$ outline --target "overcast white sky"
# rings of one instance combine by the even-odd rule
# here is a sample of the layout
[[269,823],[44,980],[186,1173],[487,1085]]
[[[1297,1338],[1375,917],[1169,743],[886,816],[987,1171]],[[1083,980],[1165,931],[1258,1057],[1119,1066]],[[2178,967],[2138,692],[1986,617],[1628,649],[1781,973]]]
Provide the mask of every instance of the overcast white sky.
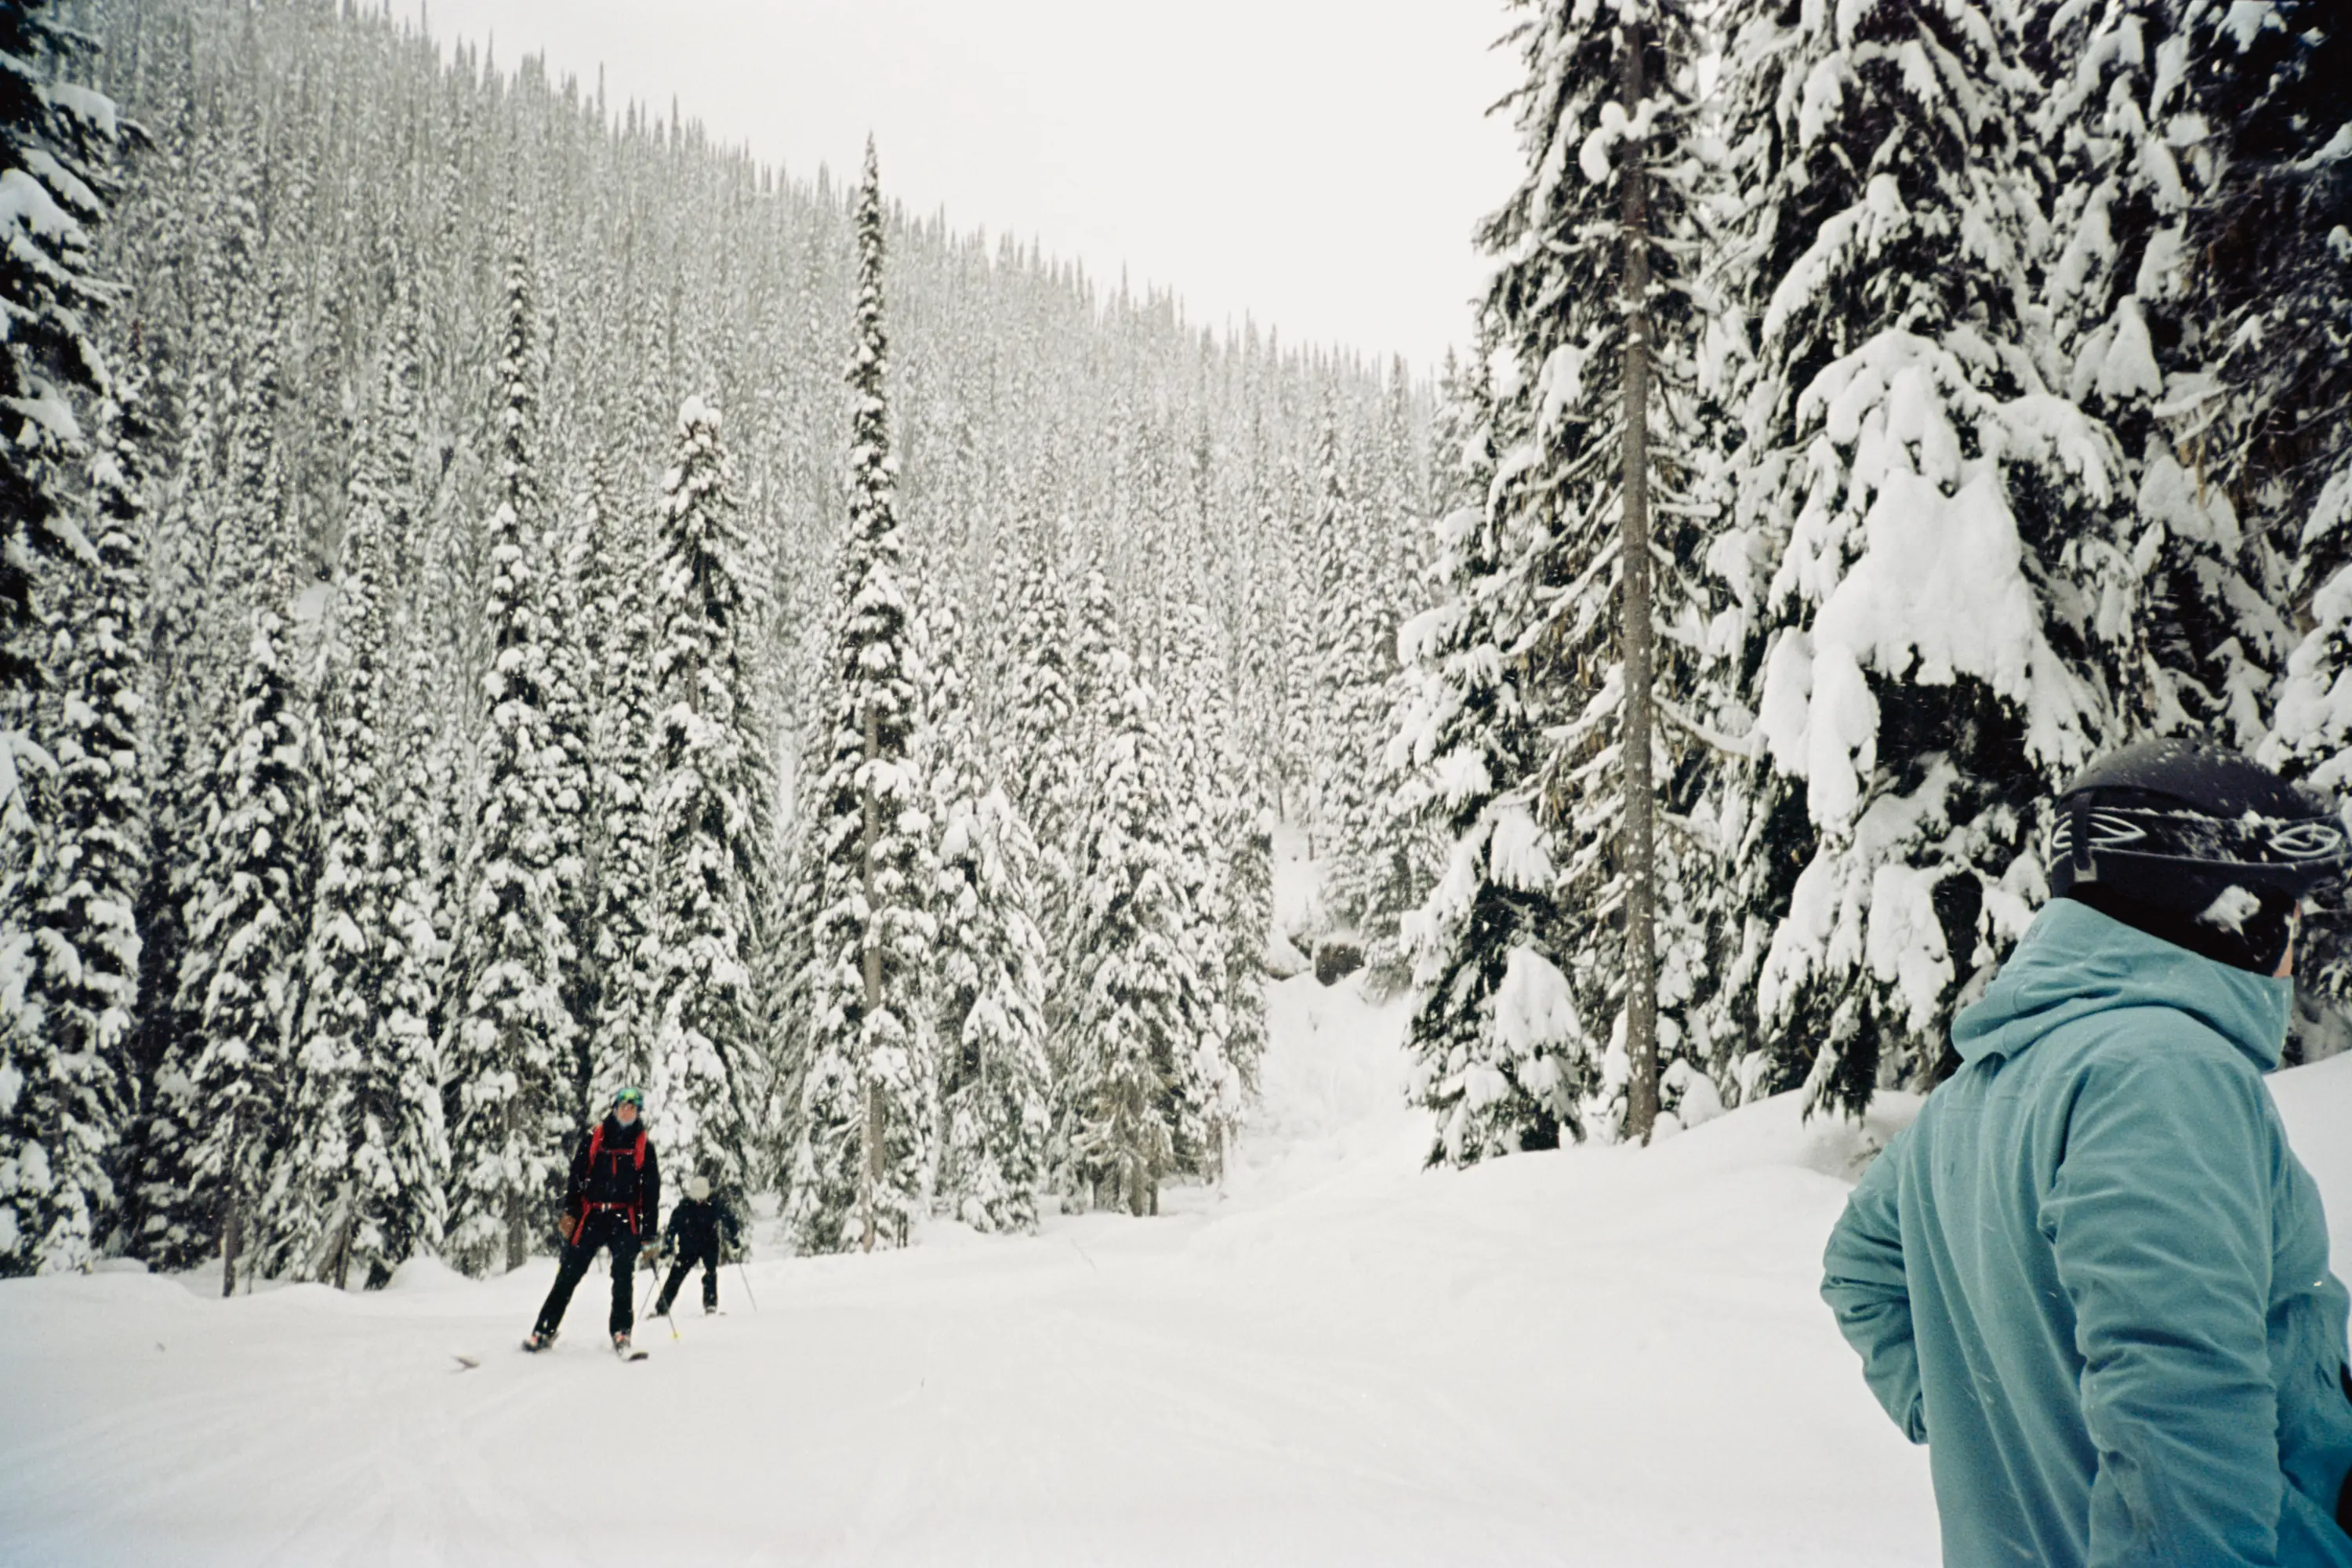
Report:
[[803,178],[821,161],[852,175],[869,128],[877,138],[886,193],[923,212],[943,205],[955,226],[1034,236],[1101,276],[1172,285],[1196,321],[1222,322],[1249,313],[1286,336],[1408,354],[1425,369],[1468,331],[1467,300],[1480,278],[1470,231],[1515,179],[1513,136],[1483,110],[1511,84],[1511,57],[1486,47],[1506,24],[1501,0],[428,0],[434,37],[490,40],[504,68],[530,52],[591,85],[602,63],[613,101],[638,97],[666,110],[674,93],[686,115]]

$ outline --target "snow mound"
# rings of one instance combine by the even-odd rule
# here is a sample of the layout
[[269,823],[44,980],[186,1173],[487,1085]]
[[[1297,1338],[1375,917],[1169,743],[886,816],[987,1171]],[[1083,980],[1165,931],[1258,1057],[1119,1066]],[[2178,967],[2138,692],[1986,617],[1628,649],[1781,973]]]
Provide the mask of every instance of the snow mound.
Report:
[[421,1256],[409,1259],[399,1266],[385,1287],[388,1291],[400,1292],[446,1291],[469,1288],[473,1282],[434,1256]]
[[1286,981],[1306,972],[1310,968],[1311,962],[1282,931],[1276,931],[1269,935],[1261,963],[1266,973],[1277,981]]

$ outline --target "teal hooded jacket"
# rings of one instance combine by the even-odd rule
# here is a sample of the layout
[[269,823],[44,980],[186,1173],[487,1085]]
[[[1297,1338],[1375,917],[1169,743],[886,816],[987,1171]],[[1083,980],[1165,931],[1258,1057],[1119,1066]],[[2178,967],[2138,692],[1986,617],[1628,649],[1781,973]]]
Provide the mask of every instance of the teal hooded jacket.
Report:
[[2347,1293],[2332,1273],[2319,1192],[2293,1153],[2262,1075],[2278,1065],[2293,984],[2237,970],[2140,932],[2079,903],[2059,899],[2043,910],[1981,1000],[1958,1016],[1952,1037],[1964,1064],[1865,1173],[1828,1244],[1822,1290],[1879,1401],[1913,1441],[1928,1444],[1946,1561],[1952,1565],[2352,1564],[2352,1543],[2334,1518],[2352,1460],[2352,1406],[2346,1380]]

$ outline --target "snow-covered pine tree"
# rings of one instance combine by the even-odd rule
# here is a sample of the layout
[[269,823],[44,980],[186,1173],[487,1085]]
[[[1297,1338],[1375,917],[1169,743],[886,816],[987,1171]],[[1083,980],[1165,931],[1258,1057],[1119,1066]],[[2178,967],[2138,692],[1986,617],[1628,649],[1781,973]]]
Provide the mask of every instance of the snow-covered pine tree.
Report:
[[[399,739],[377,767],[385,777],[377,868],[383,943],[373,1030],[353,1092],[357,1132],[351,1163],[355,1194],[349,1260],[371,1289],[384,1286],[399,1264],[419,1255],[437,1255],[444,1241],[450,1161],[442,1085],[441,1041],[436,1029],[446,943],[439,930],[440,877],[428,825],[435,805],[428,711],[430,639],[421,622],[421,595],[379,593],[385,614],[386,700],[381,732]],[[382,411],[380,572],[387,586],[417,582],[423,531],[416,488],[417,440],[415,308],[404,290],[395,305]]]
[[2213,35],[2217,9],[2200,0],[2134,0],[2098,7],[2044,4],[2037,19],[2044,58],[2028,57],[2051,86],[2037,106],[2032,152],[2053,196],[2043,289],[2051,329],[2040,368],[2051,385],[2108,426],[2122,447],[2121,482],[2110,505],[2132,548],[2129,613],[2139,643],[2117,693],[2134,727],[2206,735],[2239,748],[2254,746],[2264,727],[2266,689],[2291,637],[2277,590],[2276,552],[2261,533],[2244,529],[2227,485],[2208,481],[2204,449],[2212,423],[2227,415],[2214,375],[2229,347],[2196,299],[2200,250],[2190,236],[2236,174],[2205,127],[2231,120],[2213,86],[2229,78],[2199,52],[2236,46]]
[[933,933],[918,881],[929,829],[909,752],[921,702],[910,660],[908,610],[900,578],[905,549],[894,502],[883,289],[884,234],[876,157],[870,141],[854,209],[859,264],[849,382],[853,395],[849,513],[837,571],[837,622],[829,665],[834,700],[830,754],[812,813],[820,864],[809,1059],[801,1067],[797,1142],[789,1172],[788,1216],[803,1251],[830,1252],[906,1243],[922,1204],[923,1087],[915,1014]]
[[761,855],[752,831],[762,738],[751,730],[744,644],[751,605],[743,579],[744,539],[735,515],[731,466],[719,437],[720,415],[691,396],[679,408],[674,458],[667,477],[654,574],[656,626],[651,673],[661,702],[656,717],[657,784],[654,940],[657,983],[650,1116],[676,1170],[709,1176],[716,1191],[739,1206],[747,1199],[748,1127],[743,1098],[756,1042],[750,1011],[749,926]]
[[1314,852],[1324,867],[1323,893],[1328,923],[1350,928],[1357,901],[1362,773],[1350,765],[1349,727],[1354,717],[1352,691],[1360,676],[1357,606],[1365,584],[1358,557],[1365,529],[1340,449],[1336,413],[1327,407],[1317,437],[1313,458],[1314,506],[1307,536],[1310,552],[1303,584],[1310,596],[1304,607],[1313,640],[1311,660],[1301,695],[1307,708],[1302,721],[1311,747],[1306,817]]
[[1727,141],[1744,202],[1728,303],[1756,323],[1734,518],[1708,553],[1735,606],[1725,635],[1748,669],[1763,756],[1726,795],[1739,913],[1769,929],[1746,1019],[1759,1053],[1743,1073],[1760,1090],[1805,1085],[1810,1105],[1853,1112],[1885,1081],[1926,1083],[1936,1068],[1951,1007],[2003,958],[2042,891],[2036,847],[2041,802],[2113,732],[2123,545],[2105,525],[2115,487],[2113,441],[2035,370],[2031,283],[2038,195],[2021,141],[2037,86],[2018,62],[2019,29],[2007,8],[1960,0],[1924,7],[1885,0],[1791,15],[1774,0],[1738,0],[1728,14]]
[[1073,692],[1074,721],[1081,748],[1088,756],[1108,721],[1109,710],[1126,699],[1125,684],[1134,671],[1114,671],[1113,665],[1123,658],[1131,667],[1132,658],[1125,653],[1118,616],[1118,606],[1102,562],[1090,560],[1080,580],[1074,619],[1069,666]]
[[[2352,69],[2352,26],[2337,5],[2284,0],[2262,10],[2191,6],[2199,109],[2212,139],[2199,152],[2213,194],[2191,226],[2190,248],[2203,262],[2195,282],[2227,399],[2222,416],[2196,440],[2200,475],[2237,496],[2252,536],[2276,538],[2292,563],[2286,592],[2306,630],[2289,658],[2263,755],[2344,799],[2352,798],[2352,136],[2342,88]],[[2352,913],[2338,904],[2309,920],[2298,974],[2339,1006],[2352,1000]]]
[[[1071,1029],[1082,984],[1085,864],[1094,810],[1087,797],[1096,782],[1091,773],[1114,706],[1124,699],[1124,685],[1133,672],[1114,672],[1114,664],[1128,659],[1108,576],[1098,560],[1089,560],[1078,578],[1076,602],[1071,607],[1066,669],[1071,704],[1067,735],[1053,752],[1029,763],[1034,771],[1067,759],[1077,761],[1062,847],[1068,859],[1067,881],[1048,889],[1052,896],[1045,907],[1051,990],[1048,1000],[1049,1039],[1061,1039]],[[1048,866],[1055,868],[1051,846],[1047,846]]]
[[1612,7],[1552,4],[1520,36],[1528,78],[1516,102],[1528,175],[1480,237],[1496,263],[1487,307],[1512,371],[1496,416],[1511,435],[1492,500],[1510,573],[1505,602],[1517,620],[1510,645],[1550,712],[1530,785],[1534,803],[1556,835],[1559,959],[1575,1019],[1555,1015],[1553,1041],[1594,1102],[1575,1118],[1580,1131],[1649,1138],[1658,1110],[1662,880],[1658,818],[1667,788],[1690,794],[1713,755],[1656,722],[1685,693],[1707,607],[1699,566],[1708,543],[1689,490],[1698,462],[1689,409],[1700,316],[1694,304],[1696,248],[1687,215],[1704,170],[1693,100],[1696,26],[1681,0]]
[[[0,171],[13,195],[0,208],[0,304],[9,327],[0,349],[0,399],[12,413],[0,458],[0,850],[30,827],[18,780],[24,766],[45,772],[50,762],[21,727],[26,712],[16,698],[37,679],[33,584],[37,563],[71,553],[88,558],[90,546],[68,511],[68,471],[84,455],[75,403],[102,391],[108,376],[91,321],[110,296],[91,266],[94,228],[106,217],[118,125],[114,102],[85,84],[91,41],[55,16],[48,0],[23,0],[0,11]],[[22,918],[0,910],[0,970],[21,962],[22,940],[7,928]],[[16,982],[0,973],[0,986],[13,992]]]
[[158,1091],[175,1093],[168,1120],[188,1131],[159,1179],[203,1205],[222,1259],[224,1295],[234,1289],[240,1261],[268,1237],[258,1230],[271,1180],[279,1176],[301,954],[312,888],[315,790],[310,749],[287,653],[292,637],[282,610],[292,595],[292,541],[287,538],[285,463],[278,429],[283,281],[273,274],[259,299],[231,442],[234,458],[218,513],[212,576],[223,597],[215,612],[225,628],[243,617],[247,638],[232,709],[212,735],[205,838],[186,907],[188,938],[180,977],[180,1009],[197,1027],[159,1075]]
[[211,647],[206,584],[212,504],[220,498],[210,475],[217,436],[211,378],[199,372],[183,394],[178,477],[158,510],[150,554],[152,585],[142,633],[149,671],[142,769],[147,784],[146,873],[134,915],[142,941],[135,1037],[131,1048],[134,1082],[142,1088],[123,1155],[126,1238],[134,1254],[156,1267],[182,1268],[194,1265],[215,1232],[201,1194],[185,1184],[194,1120],[188,1071],[197,1020],[179,981],[187,961],[188,916],[205,850],[213,703],[209,687],[223,678],[219,666],[203,657]]
[[589,589],[592,512],[584,511],[550,523],[541,554],[550,574],[542,602],[546,679],[543,698],[547,748],[549,826],[558,920],[568,937],[563,985],[564,1009],[574,1024],[572,1054],[562,1068],[571,1100],[595,1105],[599,1085],[592,1080],[592,1047],[599,998],[591,921],[600,905],[594,873],[601,866],[601,805],[594,787],[594,725],[601,647]]
[[1360,952],[1381,934],[1383,863],[1379,773],[1394,715],[1391,681],[1396,667],[1392,537],[1405,520],[1381,507],[1381,490],[1366,476],[1364,456],[1343,467],[1335,431],[1328,424],[1318,457],[1321,492],[1316,521],[1317,550],[1322,564],[1323,668],[1317,689],[1328,709],[1322,718],[1324,783],[1318,793],[1318,849],[1326,865],[1324,886],[1328,918]]
[[1229,801],[1230,813],[1219,830],[1227,858],[1223,889],[1224,963],[1223,994],[1227,1010],[1227,1055],[1248,1093],[1255,1093],[1268,1041],[1266,1009],[1267,957],[1273,933],[1273,831],[1277,819],[1272,802],[1242,790]]
[[195,1001],[201,1033],[186,1074],[192,1127],[185,1185],[206,1194],[215,1207],[226,1295],[250,1245],[276,1163],[289,1065],[287,1059],[304,911],[301,891],[310,868],[300,861],[300,816],[310,788],[306,743],[292,710],[293,683],[285,665],[286,627],[271,603],[283,579],[272,573],[262,584],[229,750],[214,771],[215,788],[208,837],[211,876],[201,881],[189,915],[189,963],[183,984]]
[[1260,503],[1261,525],[1279,537],[1280,617],[1276,632],[1282,642],[1279,726],[1275,738],[1285,791],[1284,814],[1307,831],[1310,854],[1317,847],[1315,834],[1320,813],[1317,761],[1321,752],[1323,703],[1318,689],[1323,665],[1318,651],[1320,617],[1318,566],[1312,539],[1297,522],[1303,482],[1296,471],[1264,478]]
[[1076,694],[1070,665],[1070,611],[1055,539],[1032,503],[1024,502],[1015,525],[1000,543],[1000,580],[1012,580],[1006,640],[1012,670],[1004,685],[1003,754],[1012,763],[1006,792],[1037,837],[1049,886],[1067,885],[1081,764],[1075,747]]
[[933,961],[919,1005],[919,1058],[926,1068],[927,1120],[924,1155],[932,1194],[942,1199],[948,1093],[958,1072],[949,1025],[951,1005],[944,985],[947,949],[956,937],[944,922],[956,889],[954,877],[940,858],[945,826],[958,804],[978,799],[985,770],[972,689],[967,677],[967,626],[951,587],[943,583],[955,552],[943,549],[929,558],[917,575],[910,639],[923,708],[912,744],[912,763],[921,782],[922,810],[935,835],[924,846],[917,872],[936,935]]
[[1173,1049],[1171,1138],[1176,1168],[1217,1180],[1244,1115],[1255,1079],[1256,1055],[1248,1042],[1237,1052],[1234,1033],[1243,1001],[1231,993],[1234,973],[1230,949],[1236,941],[1231,887],[1236,859],[1254,851],[1232,766],[1225,662],[1215,626],[1204,605],[1190,599],[1173,608],[1171,618],[1166,734],[1175,868],[1186,923],[1181,939],[1188,961],[1182,974],[1192,982],[1178,997],[1185,1032]]
[[1540,743],[1544,707],[1530,688],[1527,660],[1510,650],[1529,618],[1501,507],[1495,503],[1497,453],[1512,440],[1486,372],[1498,358],[1498,324],[1491,313],[1482,321],[1482,353],[1474,363],[1464,461],[1472,504],[1456,508],[1438,524],[1437,604],[1410,620],[1400,637],[1412,691],[1402,731],[1391,743],[1392,766],[1412,778],[1402,809],[1437,822],[1449,842],[1444,872],[1424,903],[1402,922],[1420,999],[1409,1026],[1410,1099],[1438,1119],[1427,1161],[1459,1165],[1524,1150],[1554,1148],[1576,1132],[1579,1104],[1591,1087],[1596,1054],[1559,967],[1555,834],[1535,812],[1528,788]]
[[994,752],[1003,761],[1005,794],[1037,846],[1037,920],[1046,945],[1045,971],[1049,1024],[1047,1050],[1058,1053],[1065,997],[1061,915],[1074,908],[1085,761],[1070,643],[1070,609],[1053,531],[1045,525],[1034,500],[1025,499],[1010,537],[999,541],[1000,580],[1013,578],[1005,637],[1008,668]]
[[652,1077],[651,1049],[659,1017],[659,978],[652,942],[656,858],[653,762],[656,701],[651,672],[654,631],[647,604],[650,569],[646,555],[614,521],[601,460],[592,460],[583,530],[591,542],[590,581],[597,584],[595,618],[604,628],[598,701],[595,791],[604,841],[598,869],[598,903],[593,929],[597,1013],[590,1051],[589,1084],[593,1086],[647,1082]]
[[[1382,596],[1377,630],[1383,679],[1379,689],[1363,691],[1367,838],[1357,922],[1363,941],[1369,984],[1384,994],[1409,984],[1411,963],[1402,932],[1402,920],[1425,898],[1443,865],[1444,847],[1429,822],[1402,807],[1409,780],[1389,742],[1401,729],[1412,700],[1410,672],[1397,655],[1398,631],[1428,598],[1434,533],[1432,519],[1452,509],[1450,499],[1432,510],[1432,488],[1418,471],[1412,427],[1413,387],[1402,360],[1392,367],[1380,428],[1379,487],[1376,510],[1391,550],[1380,585]],[[1459,451],[1464,433],[1457,427],[1434,437],[1439,450]],[[1445,363],[1450,383],[1458,383],[1459,374],[1450,349]]]
[[962,624],[945,595],[934,595],[926,619],[923,666],[930,818],[940,826],[931,905],[937,927],[930,994],[940,1065],[937,1196],[945,1211],[982,1231],[1033,1230],[1045,1169],[1050,1075],[1045,1055],[1044,942],[1037,921],[1037,851],[1008,795],[988,784],[982,736],[962,672]]
[[[0,448],[0,1073],[85,1099],[71,1081],[81,1075],[35,1031],[28,988],[41,988],[34,931],[49,924],[30,904],[56,894],[30,861],[55,856],[60,847],[36,821],[37,803],[27,780],[53,775],[57,762],[37,739],[33,689],[41,680],[44,633],[38,572],[70,556],[83,572],[99,566],[72,508],[73,472],[89,456],[77,413],[109,380],[91,325],[109,291],[93,271],[92,241],[116,188],[110,167],[118,134],[114,103],[79,80],[87,73],[89,39],[52,16],[46,0],[31,0],[0,13],[0,173],[11,195],[0,206],[0,305],[8,328],[0,348],[0,395],[11,414]],[[0,1201],[16,1200],[0,1213],[0,1271],[69,1265],[99,1216],[81,1212],[95,1176],[79,1150],[97,1132],[27,1124],[37,1110],[74,1112],[36,1090],[42,1105],[0,1110]],[[41,1226],[38,1234],[7,1230],[10,1219]],[[89,1083],[102,1088],[93,1062]]]
[[446,1058],[455,1112],[451,1120],[452,1184],[447,1240],[451,1260],[476,1275],[519,1266],[529,1254],[542,1205],[560,1178],[573,1111],[563,1091],[571,1078],[573,1026],[562,994],[571,945],[560,920],[553,830],[552,739],[546,715],[545,595],[551,563],[545,558],[534,436],[538,392],[532,275],[529,258],[519,246],[509,258],[499,374],[497,508],[488,522],[490,591],[482,614],[493,657],[484,685],[488,721],[480,741],[482,803],[467,918],[459,925],[468,989]]
[[1200,985],[1184,939],[1190,921],[1173,837],[1173,808],[1157,699],[1125,651],[1115,648],[1101,667],[1108,701],[1091,771],[1095,784],[1083,839],[1073,971],[1070,1062],[1059,1088],[1057,1139],[1072,1194],[1098,1205],[1119,1205],[1137,1215],[1158,1213],[1160,1184],[1174,1165],[1176,1053],[1191,1040],[1182,998]]
[[139,633],[146,595],[143,440],[148,434],[136,382],[126,376],[98,407],[86,531],[96,560],[62,562],[67,602],[53,655],[61,722],[50,746],[56,765],[44,843],[27,867],[32,964],[23,994],[12,999],[7,1061],[12,1084],[0,1122],[0,1273],[56,1272],[86,1268],[105,1244],[116,1208],[121,1138],[136,1100],[128,1049],[137,1010],[141,940],[133,913],[145,876],[145,799],[140,748],[145,661]]
[[[382,866],[382,778],[388,659],[393,655],[384,542],[394,479],[378,412],[357,431],[348,504],[324,615],[312,692],[316,716],[315,758],[320,808],[319,871],[305,943],[303,1006],[293,1058],[282,1179],[273,1183],[259,1249],[269,1272],[344,1284],[351,1268],[359,1200],[352,1159],[363,1121],[357,1091],[381,1026],[379,1012],[386,994],[385,884]],[[369,1114],[370,1130],[381,1137],[382,1122]]]
[[1286,549],[1274,512],[1275,489],[1267,478],[1262,430],[1252,428],[1247,479],[1234,475],[1231,481],[1241,493],[1222,500],[1218,509],[1234,542],[1229,612],[1233,619],[1236,684],[1235,712],[1241,724],[1240,756],[1245,787],[1254,799],[1279,805],[1288,763],[1281,748],[1289,710],[1287,612],[1289,576]]
[[2199,346],[2214,345],[2207,364],[2226,394],[2216,416],[2187,424],[2180,436],[2200,484],[2228,490],[2251,538],[2273,540],[2292,563],[2292,582],[2257,586],[2283,592],[2299,612],[2352,556],[2352,531],[2345,521],[2352,455],[2352,139],[2344,87],[2352,70],[2352,20],[2327,0],[2271,0],[2260,5],[2222,5],[2219,0],[2178,0],[2184,48],[2158,51],[2161,87],[2175,69],[2186,77],[2187,110],[2166,126],[2187,145],[2176,155],[2200,195],[2188,232]]
[[1035,849],[1017,812],[1001,789],[957,803],[947,821],[940,851],[948,885],[941,890],[938,985],[943,1001],[942,1040],[950,1068],[943,1091],[945,1132],[940,1158],[940,1195],[954,1216],[983,1232],[1034,1230],[1050,1128],[1050,1072],[1045,1053],[1044,942],[1035,921]]
[[137,915],[142,943],[139,1034],[133,1053],[143,1094],[130,1152],[131,1243],[141,1257],[159,1268],[189,1268],[218,1242],[217,1191],[195,1178],[196,1142],[208,1117],[195,1100],[192,1068],[202,1046],[202,989],[184,983],[206,961],[188,941],[194,917],[213,887],[211,812],[217,796],[216,769],[229,750],[248,645],[254,553],[232,475],[251,441],[250,395],[271,389],[277,356],[274,307],[258,275],[260,220],[252,195],[260,174],[243,134],[193,135],[182,165],[200,175],[188,205],[207,216],[194,254],[184,265],[188,316],[183,348],[178,451],[167,472],[152,552],[156,584],[147,632],[152,673],[148,750],[150,872]]

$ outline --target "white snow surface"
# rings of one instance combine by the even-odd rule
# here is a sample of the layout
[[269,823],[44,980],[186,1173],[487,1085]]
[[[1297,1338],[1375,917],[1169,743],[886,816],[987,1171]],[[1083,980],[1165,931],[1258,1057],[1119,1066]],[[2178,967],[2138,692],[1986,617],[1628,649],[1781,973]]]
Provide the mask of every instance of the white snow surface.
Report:
[[[114,1273],[0,1283],[0,1341],[15,1417],[0,1435],[0,1563],[85,1564],[1016,1564],[1930,1563],[1937,1547],[1925,1460],[1876,1410],[1815,1290],[1819,1253],[1859,1161],[1916,1109],[1898,1096],[1864,1130],[1799,1118],[1795,1095],[1740,1110],[1650,1149],[1590,1148],[1511,1158],[1460,1173],[1422,1172],[1427,1122],[1401,1104],[1402,1011],[1300,976],[1275,987],[1263,1109],[1223,1192],[1172,1188],[1161,1218],[1057,1217],[1036,1238],[986,1238],[942,1223],[901,1254],[754,1262],[755,1311],[732,1268],[721,1282],[727,1316],[643,1328],[651,1360],[625,1367],[600,1347],[604,1292],[592,1276],[554,1352],[532,1358],[516,1349],[554,1266],[543,1260],[487,1283],[414,1264],[380,1294],[297,1286],[218,1301],[204,1280]],[[2352,1056],[2275,1079],[2295,1142],[2334,1204],[2340,1256],[2352,1207]]]

